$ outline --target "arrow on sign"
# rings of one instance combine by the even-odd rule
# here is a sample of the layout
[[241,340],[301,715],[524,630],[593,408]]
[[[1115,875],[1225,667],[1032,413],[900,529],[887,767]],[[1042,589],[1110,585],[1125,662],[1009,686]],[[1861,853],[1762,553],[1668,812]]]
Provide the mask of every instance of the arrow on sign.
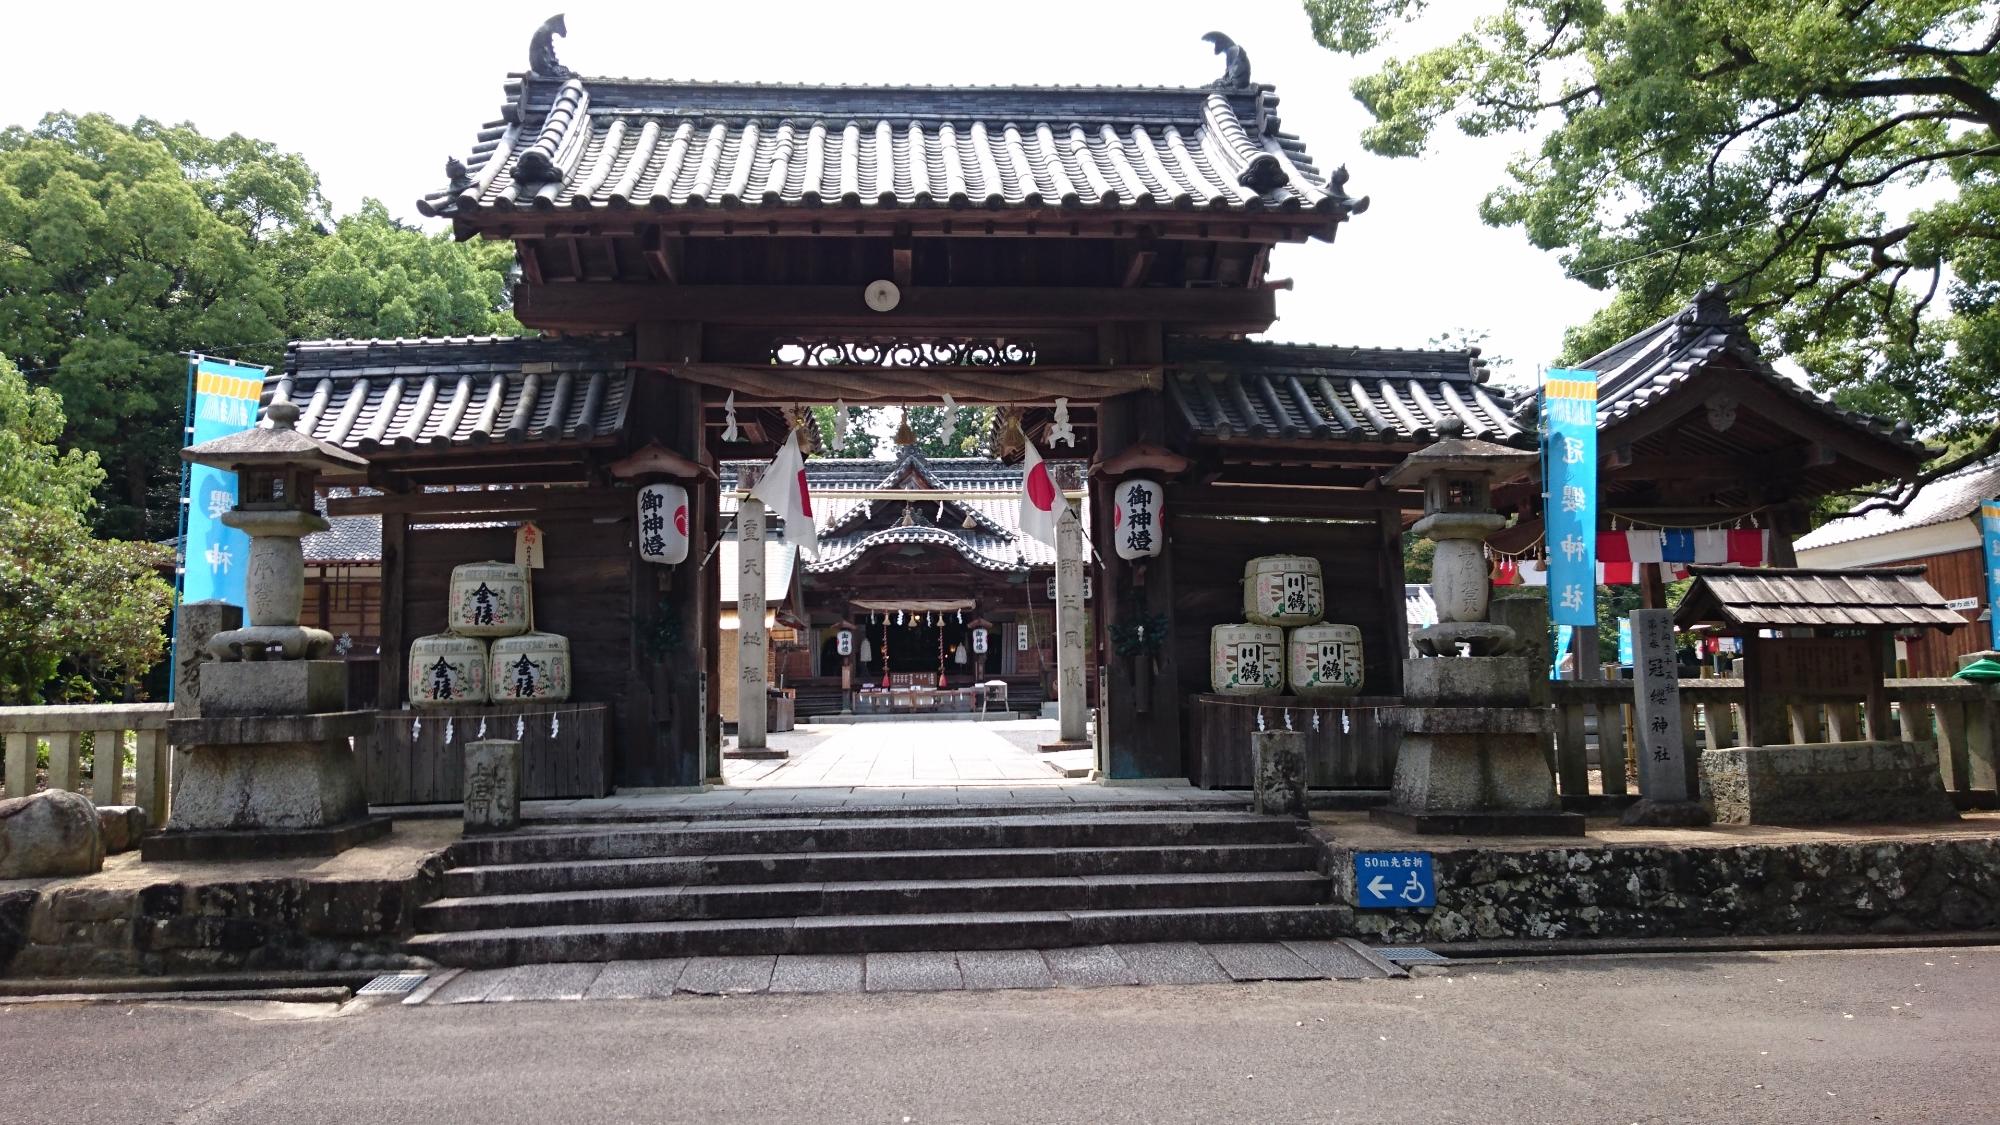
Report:
[[1393,884],[1387,881],[1381,875],[1375,875],[1367,885],[1368,891],[1379,898],[1386,898],[1394,888]]

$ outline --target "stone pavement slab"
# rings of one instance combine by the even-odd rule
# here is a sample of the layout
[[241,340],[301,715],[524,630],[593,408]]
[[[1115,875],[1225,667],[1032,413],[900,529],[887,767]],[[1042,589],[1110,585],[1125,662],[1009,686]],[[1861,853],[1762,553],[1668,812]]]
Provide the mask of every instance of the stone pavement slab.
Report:
[[606,963],[585,993],[585,999],[652,999],[670,996],[687,964],[687,957],[649,960],[617,961]]
[[582,999],[590,985],[601,972],[602,966],[594,963],[525,964],[511,969],[486,998],[491,1002],[569,1000]]
[[1324,975],[1336,979],[1360,979],[1381,978],[1390,975],[1378,964],[1344,942],[1332,940],[1286,940],[1279,943]]
[[963,989],[964,983],[955,954],[950,952],[910,952],[906,953],[874,953],[866,955],[866,990],[870,992],[895,991],[934,991]]
[[511,969],[493,969],[489,970],[470,970],[462,972],[435,992],[426,1002],[430,1004],[451,1004],[484,1002]]
[[956,955],[966,989],[1053,988],[1056,982],[1041,954],[1033,950],[978,950],[960,952]]
[[1133,969],[1109,945],[1044,950],[1044,958],[1058,985],[1073,987],[1091,987],[1117,985],[1135,985],[1140,982]]
[[1204,946],[1207,950],[1235,981],[1318,979],[1326,975],[1281,944],[1274,942],[1222,943]]
[[865,976],[865,964],[862,955],[838,954],[820,955],[802,954],[790,954],[778,956],[768,990],[774,993],[791,993],[858,992],[862,990]]
[[676,991],[711,995],[760,992],[768,988],[774,968],[775,957],[771,955],[755,956],[703,956],[689,959],[676,984]]
[[1112,947],[1134,972],[1140,983],[1145,985],[1227,983],[1233,979],[1198,942],[1163,942],[1153,943],[1119,944]]

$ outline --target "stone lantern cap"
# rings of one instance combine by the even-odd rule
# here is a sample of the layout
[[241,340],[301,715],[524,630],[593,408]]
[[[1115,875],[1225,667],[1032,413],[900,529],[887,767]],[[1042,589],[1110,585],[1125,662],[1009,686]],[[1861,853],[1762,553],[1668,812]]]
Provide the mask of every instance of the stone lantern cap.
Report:
[[1538,453],[1465,436],[1465,424],[1457,418],[1446,418],[1439,423],[1440,440],[1410,455],[1382,478],[1384,484],[1393,487],[1412,487],[1439,476],[1476,476],[1489,478],[1496,483],[1525,474],[1540,460]]
[[329,473],[351,473],[366,469],[367,459],[299,432],[295,427],[301,413],[297,405],[288,401],[274,401],[265,411],[270,427],[255,427],[182,449],[182,460],[228,471],[255,469],[307,468]]

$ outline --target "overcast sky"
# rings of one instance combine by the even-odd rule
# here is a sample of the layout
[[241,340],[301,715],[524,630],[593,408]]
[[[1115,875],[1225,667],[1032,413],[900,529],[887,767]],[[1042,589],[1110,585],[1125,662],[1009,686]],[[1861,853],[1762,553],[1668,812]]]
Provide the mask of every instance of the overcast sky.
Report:
[[[904,0],[631,4],[568,0],[569,39],[556,41],[562,62],[585,75],[840,83],[1200,85],[1222,73],[1202,33],[1222,29],[1248,49],[1256,80],[1277,84],[1285,128],[1301,135],[1322,171],[1346,163],[1351,194],[1371,196],[1372,208],[1341,227],[1337,242],[1280,247],[1271,276],[1295,278],[1297,289],[1281,295],[1271,339],[1417,348],[1442,331],[1488,330],[1487,354],[1513,361],[1503,378],[1527,381],[1557,354],[1563,330],[1601,306],[1605,295],[1563,278],[1555,258],[1531,247],[1519,231],[1481,225],[1475,207],[1523,140],[1474,141],[1452,133],[1424,160],[1386,160],[1360,151],[1357,137],[1368,120],[1347,86],[1366,65],[1319,49],[1296,0],[1240,0],[1218,19],[1223,5],[1165,0],[1091,0],[1003,5]],[[373,195],[410,221],[418,194],[442,186],[444,157],[469,151],[477,125],[497,117],[504,74],[524,68],[530,33],[564,0],[485,0],[472,4],[113,3],[76,1],[15,6],[5,17],[12,48],[0,73],[0,124],[28,124],[56,109],[190,121],[211,136],[240,131],[302,154],[318,172],[337,212]],[[1470,3],[1442,0],[1401,47],[1454,34]]]

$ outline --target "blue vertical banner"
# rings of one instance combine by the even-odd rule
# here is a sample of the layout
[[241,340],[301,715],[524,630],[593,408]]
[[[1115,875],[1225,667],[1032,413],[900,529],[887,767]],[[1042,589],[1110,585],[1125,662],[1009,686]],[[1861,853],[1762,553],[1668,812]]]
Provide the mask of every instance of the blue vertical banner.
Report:
[[1541,388],[1541,447],[1544,483],[1544,519],[1549,565],[1549,594],[1552,619],[1557,625],[1596,626],[1597,429],[1596,424],[1597,372],[1580,370],[1550,369]]
[[2000,499],[1982,501],[1980,512],[1980,525],[1984,554],[1988,611],[1990,620],[1990,643],[1993,648],[2000,649]]
[[[245,575],[249,554],[249,537],[243,532],[223,525],[219,517],[236,505],[237,485],[235,474],[208,466],[189,466],[183,499],[183,550],[180,562],[182,602],[217,599],[239,606],[245,605]],[[257,422],[265,369],[196,356],[191,365],[186,444],[193,445],[252,428]]]

